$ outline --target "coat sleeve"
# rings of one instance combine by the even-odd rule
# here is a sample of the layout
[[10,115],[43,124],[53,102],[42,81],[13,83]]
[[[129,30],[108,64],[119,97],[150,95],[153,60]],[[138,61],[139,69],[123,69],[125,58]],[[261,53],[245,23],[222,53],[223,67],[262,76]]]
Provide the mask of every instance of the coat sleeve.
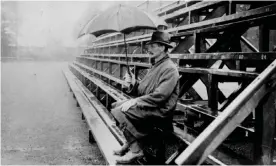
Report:
[[128,91],[126,91],[129,95],[136,96],[138,95],[138,90],[139,82],[137,79],[134,84],[135,85],[131,85]]
[[157,87],[153,92],[146,95],[141,96],[137,98],[137,106],[142,107],[157,107],[163,104],[165,104],[166,101],[170,96],[178,83],[179,75],[176,69],[174,68],[170,68],[166,70],[165,70],[161,76],[160,77],[159,82]]

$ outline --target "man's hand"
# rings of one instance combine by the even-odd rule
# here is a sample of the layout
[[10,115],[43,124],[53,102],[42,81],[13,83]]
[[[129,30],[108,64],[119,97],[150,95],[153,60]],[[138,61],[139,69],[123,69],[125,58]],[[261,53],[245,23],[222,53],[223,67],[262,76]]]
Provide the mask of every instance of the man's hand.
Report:
[[123,112],[127,112],[128,111],[130,107],[135,106],[137,104],[136,99],[131,99],[123,103],[120,107],[121,107],[121,111]]
[[135,83],[135,77],[133,73],[131,73],[131,75],[127,72],[126,71],[124,78],[126,83],[134,85]]

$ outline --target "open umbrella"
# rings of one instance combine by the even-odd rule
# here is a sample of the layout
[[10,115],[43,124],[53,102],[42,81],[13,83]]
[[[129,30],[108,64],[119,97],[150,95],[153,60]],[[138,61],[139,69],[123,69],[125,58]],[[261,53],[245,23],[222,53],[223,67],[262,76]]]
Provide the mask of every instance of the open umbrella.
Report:
[[88,23],[85,24],[85,26],[83,26],[78,35],[77,38],[79,38],[85,35],[86,35],[88,26],[90,22],[94,20],[98,15],[99,14],[94,14],[96,15],[93,15],[92,19],[89,20]]
[[120,32],[124,34],[124,40],[126,53],[127,71],[130,72],[128,63],[127,52],[127,47],[125,39],[125,34],[142,29],[152,29],[156,30],[159,26],[162,26],[167,27],[167,23],[163,20],[157,16],[155,16],[140,9],[136,7],[129,6],[121,4],[119,4],[108,9],[97,16],[90,21],[87,25],[86,30],[86,34],[92,34],[96,36],[97,37],[105,33]]

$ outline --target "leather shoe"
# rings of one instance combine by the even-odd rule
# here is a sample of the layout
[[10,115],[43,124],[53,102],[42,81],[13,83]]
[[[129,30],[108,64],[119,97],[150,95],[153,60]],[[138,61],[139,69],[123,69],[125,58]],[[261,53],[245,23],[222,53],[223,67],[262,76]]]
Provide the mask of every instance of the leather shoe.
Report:
[[123,156],[127,151],[128,153],[129,149],[130,145],[127,143],[125,143],[120,149],[116,150],[113,151],[114,155]]
[[119,157],[116,161],[117,164],[127,164],[131,163],[136,160],[142,158],[144,155],[142,150],[139,151],[134,153],[135,152],[129,151],[123,156]]

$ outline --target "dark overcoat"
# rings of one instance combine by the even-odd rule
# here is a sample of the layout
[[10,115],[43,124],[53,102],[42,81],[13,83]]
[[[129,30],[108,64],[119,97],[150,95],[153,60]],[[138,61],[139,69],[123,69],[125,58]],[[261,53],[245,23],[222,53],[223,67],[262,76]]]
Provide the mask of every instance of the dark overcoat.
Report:
[[120,126],[129,131],[132,135],[138,139],[145,136],[152,131],[153,127],[164,127],[171,126],[172,120],[173,112],[176,106],[179,93],[179,87],[178,85],[179,75],[177,67],[169,57],[170,56],[166,55],[160,60],[151,66],[152,67],[147,74],[141,81],[137,81],[130,92],[130,94],[135,96],[137,100],[137,104],[133,106],[126,112],[122,112],[119,107],[122,103],[118,102],[114,104],[114,109],[111,111],[115,118],[120,122]]

